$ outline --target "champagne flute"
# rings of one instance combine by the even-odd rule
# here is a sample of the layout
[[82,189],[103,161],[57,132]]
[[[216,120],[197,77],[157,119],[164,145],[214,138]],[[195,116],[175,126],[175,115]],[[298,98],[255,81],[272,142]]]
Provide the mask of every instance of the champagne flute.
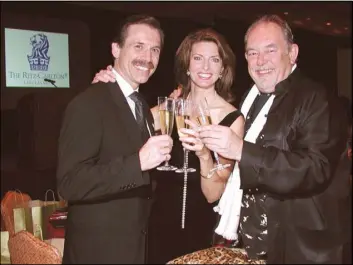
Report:
[[[175,100],[167,97],[158,97],[158,104],[160,120],[161,133],[164,134],[168,134],[170,137],[173,130],[174,122],[175,104]],[[171,165],[169,165],[169,161],[165,161],[165,165],[157,167],[157,170],[164,171],[173,171],[177,169],[177,168]]]
[[[191,115],[192,111],[192,104],[191,100],[183,99],[177,99],[175,103],[175,118],[177,126],[179,138],[185,136],[185,134],[181,133],[180,130],[182,128],[189,128],[189,125],[185,123],[186,119],[190,120]],[[189,168],[188,165],[188,156],[189,150],[183,147],[183,153],[184,151],[183,158],[184,158],[183,167],[176,170],[175,172],[178,173],[182,173],[186,171],[189,172],[194,172],[197,170],[194,168]]]
[[[206,98],[205,99],[200,101],[198,105],[196,107],[196,113],[197,121],[200,126],[213,124],[212,123],[212,122],[209,109]],[[216,161],[216,166],[209,171],[208,176],[209,177],[213,175],[215,171],[219,171],[231,166],[231,164],[222,164],[220,163],[218,154],[216,152],[212,152],[214,153],[214,157]]]

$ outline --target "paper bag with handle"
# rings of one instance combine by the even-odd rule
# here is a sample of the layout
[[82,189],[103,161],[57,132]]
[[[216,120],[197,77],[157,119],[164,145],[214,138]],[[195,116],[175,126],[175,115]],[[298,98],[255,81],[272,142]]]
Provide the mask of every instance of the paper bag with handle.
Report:
[[[13,209],[14,213],[14,220],[15,232],[18,232],[22,230],[25,230],[31,233],[38,238],[42,240],[48,239],[49,235],[47,229],[50,215],[57,209],[61,208],[66,206],[66,202],[62,200],[58,202],[55,198],[55,194],[53,190],[47,190],[45,196],[45,201],[37,200],[32,200],[24,203],[20,206]],[[53,200],[49,201],[47,197],[49,191],[53,196]],[[37,228],[40,227],[40,229]]]
[[8,231],[1,231],[1,264],[11,264],[10,259],[10,255],[8,247],[9,233]]

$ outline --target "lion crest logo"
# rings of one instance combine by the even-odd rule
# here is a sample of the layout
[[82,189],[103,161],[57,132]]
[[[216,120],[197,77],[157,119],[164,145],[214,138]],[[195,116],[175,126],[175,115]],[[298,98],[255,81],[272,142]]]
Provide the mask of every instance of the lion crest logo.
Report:
[[32,53],[31,55],[27,55],[28,61],[30,65],[30,69],[32,70],[47,71],[49,66],[50,58],[47,53],[48,53],[49,49],[49,42],[47,36],[41,33],[40,34],[36,34],[31,37],[30,39],[30,43],[32,47]]

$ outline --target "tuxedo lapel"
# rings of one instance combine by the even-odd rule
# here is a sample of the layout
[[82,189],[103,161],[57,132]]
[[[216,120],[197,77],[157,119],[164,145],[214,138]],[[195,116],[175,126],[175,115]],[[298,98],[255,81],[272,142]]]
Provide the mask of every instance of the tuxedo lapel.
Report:
[[120,126],[126,130],[126,134],[129,138],[130,142],[136,144],[136,146],[141,147],[143,143],[139,127],[131,110],[129,105],[118,84],[116,83],[108,83],[109,88],[113,101],[118,108],[117,115],[121,116],[119,120],[123,123]]
[[275,95],[277,96],[275,97],[272,105],[268,113],[268,116],[272,115],[276,115],[278,106],[279,106],[283,99],[287,93],[288,92],[285,92],[279,95]]
[[285,96],[286,96],[288,92],[291,88],[298,78],[301,78],[301,74],[299,69],[297,67],[288,77],[288,78],[282,81],[276,85],[275,95],[277,96],[275,98],[268,115],[276,113],[277,109],[277,108],[280,104]]

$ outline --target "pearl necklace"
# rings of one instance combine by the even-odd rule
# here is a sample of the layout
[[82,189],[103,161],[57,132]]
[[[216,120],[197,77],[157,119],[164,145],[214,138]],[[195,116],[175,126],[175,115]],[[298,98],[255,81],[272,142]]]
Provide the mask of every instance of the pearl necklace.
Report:
[[[187,190],[187,186],[188,174],[187,176],[188,171],[186,170],[188,167],[188,162],[185,163],[184,174],[184,179],[183,192],[182,207],[182,211],[181,228],[183,229],[185,228],[185,224],[186,210],[186,206]],[[185,152],[186,160],[187,162],[188,160],[188,152]]]
[[187,190],[188,172],[188,156],[189,152],[188,151],[184,151],[185,159],[184,176],[183,192],[182,205],[182,209],[181,224],[181,228],[183,229],[185,228],[186,210],[186,206]]

